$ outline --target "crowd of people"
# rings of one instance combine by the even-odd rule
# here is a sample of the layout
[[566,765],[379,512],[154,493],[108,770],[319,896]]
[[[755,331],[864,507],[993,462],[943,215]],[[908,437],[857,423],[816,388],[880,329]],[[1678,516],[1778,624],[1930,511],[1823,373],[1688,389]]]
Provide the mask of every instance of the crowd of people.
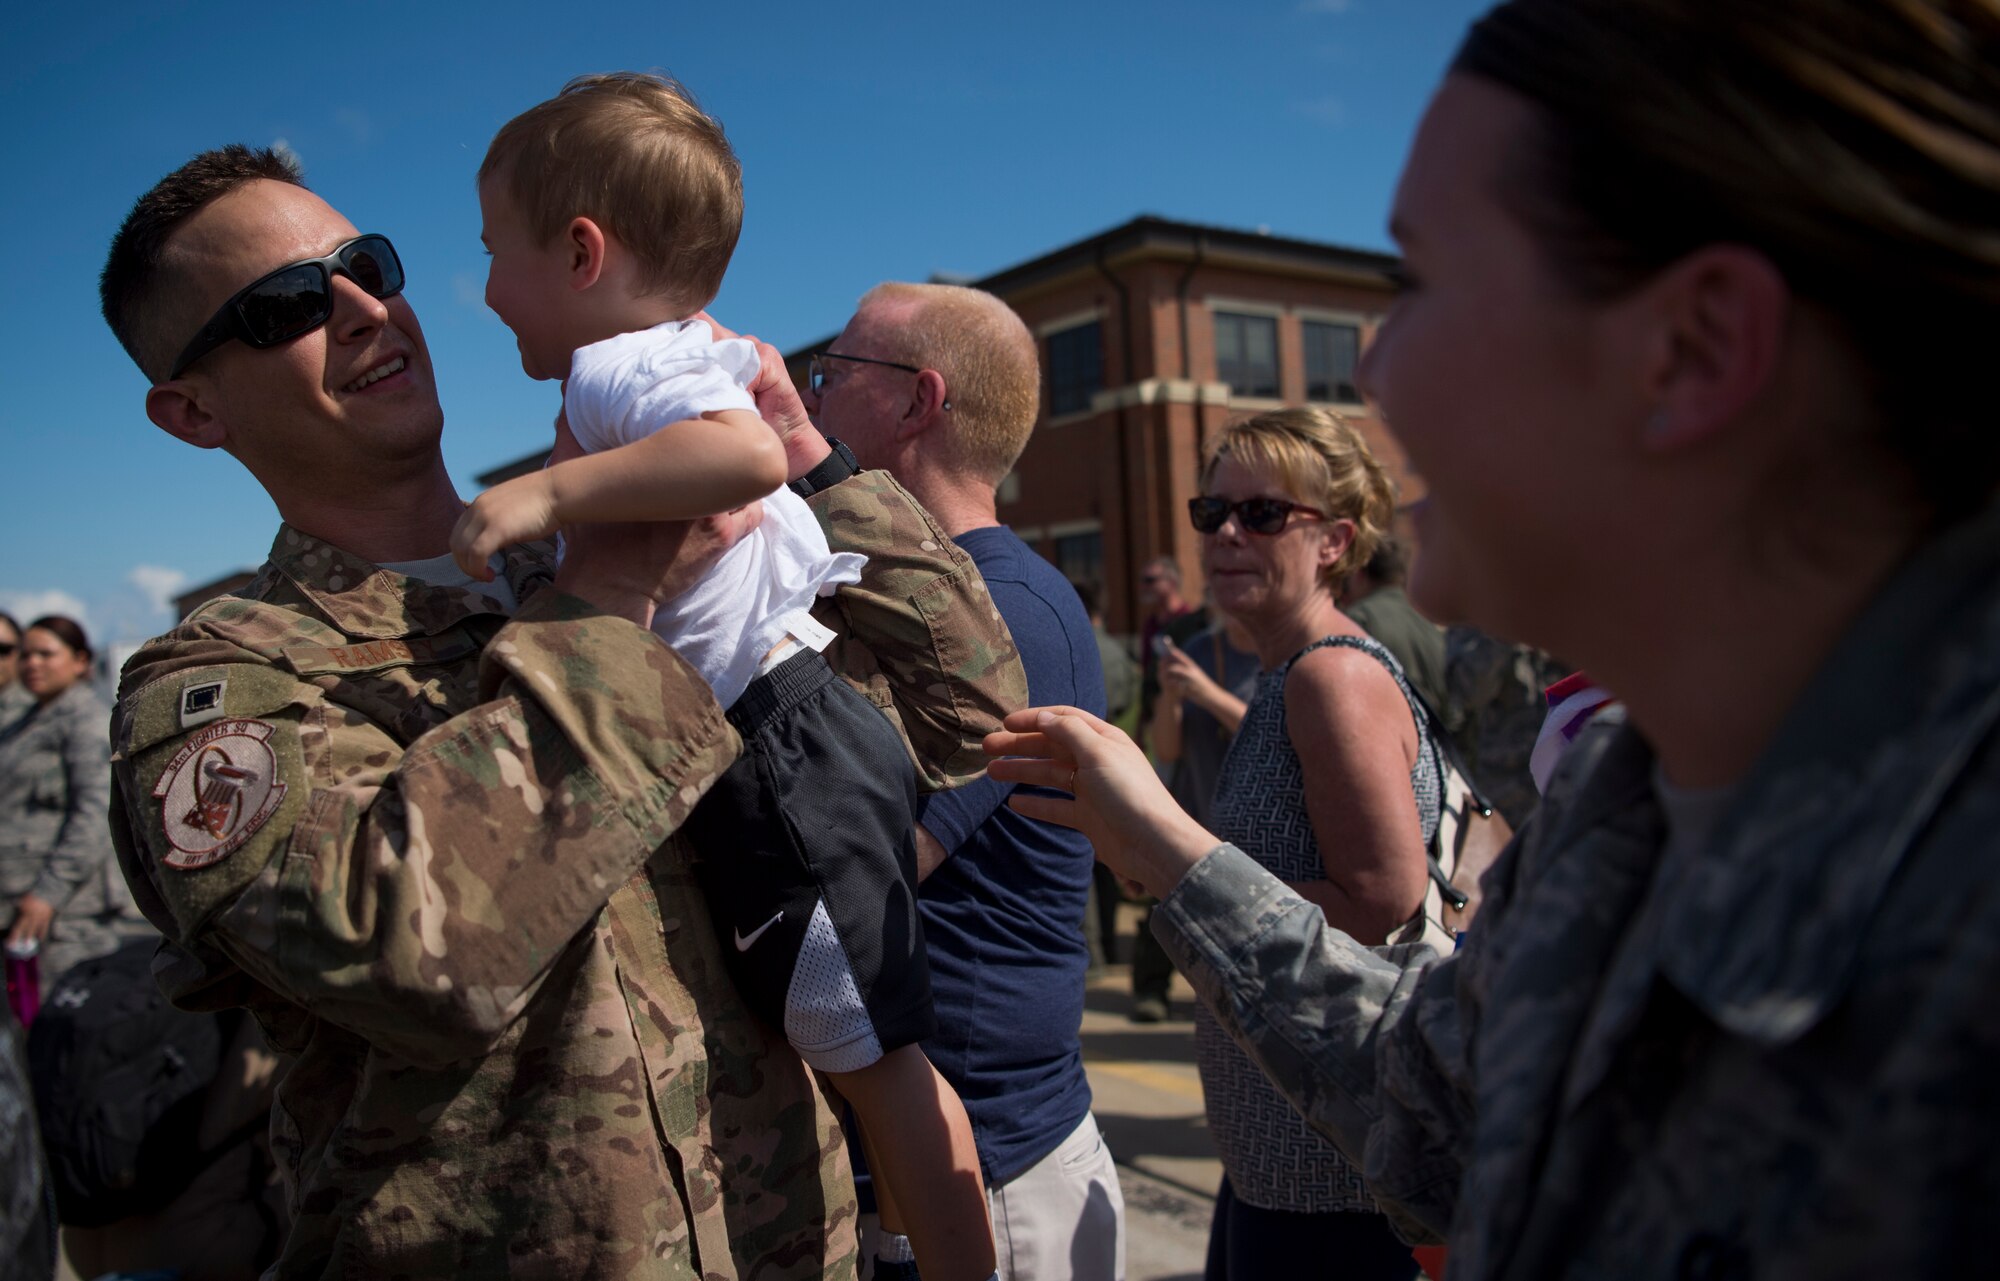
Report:
[[[877,286],[795,386],[778,351],[707,316],[742,220],[742,173],[719,127],[671,80],[587,76],[505,126],[479,172],[488,303],[514,331],[527,375],[564,383],[548,467],[462,502],[443,468],[436,380],[393,243],[358,231],[280,153],[233,145],[197,155],[138,199],[110,248],[101,301],[163,431],[238,460],[283,519],[257,579],[137,651],[107,708],[75,619],[0,617],[0,856],[10,1003],[0,1018],[0,1242],[9,1275],[332,1276],[1123,1278],[1125,1203],[1082,1065],[1084,991],[1128,889],[1143,896],[1130,1017],[1165,1021],[1176,967],[1200,998],[1192,1032],[1222,1177],[1204,1274],[1415,1277],[1414,1244],[1445,1242],[1449,1277],[1920,1275],[1953,1267],[2000,1190],[1989,1057],[2000,903],[1981,851],[2000,812],[1999,445],[1980,419],[1976,348],[1999,301],[2000,14],[1972,0],[1507,0],[1473,26],[1414,139],[1391,219],[1407,281],[1356,375],[1428,483],[1411,514],[1354,424],[1322,407],[1256,412],[1212,437],[1188,512],[1199,563],[1159,554],[1138,570],[1136,646],[1106,632],[1098,584],[1071,584],[999,520],[996,495],[1038,418],[1036,339],[997,297],[957,285]],[[1466,784],[1519,832],[1446,918]]]

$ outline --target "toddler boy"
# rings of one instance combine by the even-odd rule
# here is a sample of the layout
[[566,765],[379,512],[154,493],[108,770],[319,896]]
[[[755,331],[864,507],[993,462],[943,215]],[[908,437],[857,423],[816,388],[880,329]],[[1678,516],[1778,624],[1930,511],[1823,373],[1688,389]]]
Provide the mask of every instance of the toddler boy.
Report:
[[623,74],[582,78],[501,129],[480,168],[479,192],[490,264],[486,301],[514,332],[529,376],[563,380],[567,433],[547,469],[494,486],[471,504],[452,538],[465,571],[484,579],[494,552],[573,522],[692,519],[763,501],[763,523],[657,616],[653,629],[706,678],[744,740],[743,754],[687,821],[719,941],[743,997],[852,1103],[882,1192],[884,1224],[908,1233],[925,1277],[986,1279],[994,1270],[993,1239],[964,1108],[916,1044],[934,1029],[928,973],[915,903],[914,776],[896,729],[819,656],[833,636],[809,615],[814,599],[858,578],[861,557],[830,552],[814,514],[785,485],[784,450],[748,393],[761,365],[753,342],[717,338],[700,313],[718,290],[741,226],[740,168],[721,130],[677,85],[653,76]]

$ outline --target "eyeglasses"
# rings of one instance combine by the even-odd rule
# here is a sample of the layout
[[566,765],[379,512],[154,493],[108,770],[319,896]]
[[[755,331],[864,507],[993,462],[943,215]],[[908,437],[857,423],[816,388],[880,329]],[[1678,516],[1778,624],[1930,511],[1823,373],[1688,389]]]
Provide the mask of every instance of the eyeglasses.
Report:
[[0,643],[0,658],[5,658],[13,656],[16,652],[18,647],[15,643]]
[[829,352],[811,354],[808,364],[808,381],[811,392],[816,396],[822,393],[827,381],[827,373],[824,362],[830,359],[885,366],[913,373],[922,373],[921,367],[898,362],[853,356]]
[[1322,521],[1327,517],[1316,509],[1300,504],[1278,499],[1260,497],[1233,501],[1211,495],[1188,499],[1189,518],[1194,529],[1203,534],[1219,532],[1233,511],[1244,531],[1267,536],[1277,535],[1285,529],[1292,512],[1302,512]]
[[330,319],[333,309],[332,275],[343,274],[374,299],[388,299],[403,291],[405,275],[395,250],[386,237],[370,234],[348,241],[328,256],[288,264],[249,284],[229,299],[199,331],[174,364],[169,379],[179,378],[193,363],[233,337],[258,350],[275,346],[317,329]]

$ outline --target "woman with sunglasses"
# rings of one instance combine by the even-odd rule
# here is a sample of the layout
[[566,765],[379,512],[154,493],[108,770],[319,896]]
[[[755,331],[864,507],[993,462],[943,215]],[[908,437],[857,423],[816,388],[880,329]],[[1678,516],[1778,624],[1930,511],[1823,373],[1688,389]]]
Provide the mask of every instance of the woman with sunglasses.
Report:
[[[1248,634],[1263,670],[1216,782],[1210,817],[1216,830],[1321,911],[1329,924],[1367,943],[1385,943],[1418,917],[1427,888],[1426,844],[1438,820],[1439,761],[1395,658],[1338,610],[1334,600],[1349,574],[1370,560],[1394,513],[1392,484],[1355,427],[1325,409],[1290,409],[1262,414],[1229,427],[1216,444],[1203,474],[1203,494],[1189,503],[1211,600]],[[1312,1275],[1336,1259],[1343,1278],[1410,1278],[1417,1266],[1365,1190],[1360,1170],[1304,1121],[1205,1009],[1196,1011],[1196,1036],[1208,1121],[1226,1172],[1214,1211],[1207,1265],[1209,1281]]]
[[39,971],[44,992],[64,970],[80,961],[111,952],[139,924],[112,854],[106,815],[110,783],[108,709],[88,683],[93,653],[82,627],[68,617],[53,615],[34,619],[23,633],[18,680],[33,701],[27,712],[0,730],[0,918],[5,918],[4,937],[9,948],[40,947]]
[[1024,813],[1083,826],[1108,864],[1164,896],[1154,929],[1234,1036],[1304,1112],[1368,1170],[1370,1188],[1409,1235],[1449,1237],[1452,1281],[1505,1277],[1922,1277],[1962,1270],[1987,1234],[2000,1187],[2000,874],[2000,454],[1990,351],[2000,312],[2000,6],[1982,0],[1512,0],[1475,24],[1418,132],[1391,218],[1412,278],[1364,360],[1359,377],[1430,484],[1412,596],[1575,660],[1624,700],[1629,722],[1581,740],[1555,772],[1540,809],[1490,873],[1478,922],[1451,957],[1367,949],[1169,804],[1132,748],[1087,716],[1029,710],[991,741],[995,778],[1071,787],[1077,801],[1017,799]]

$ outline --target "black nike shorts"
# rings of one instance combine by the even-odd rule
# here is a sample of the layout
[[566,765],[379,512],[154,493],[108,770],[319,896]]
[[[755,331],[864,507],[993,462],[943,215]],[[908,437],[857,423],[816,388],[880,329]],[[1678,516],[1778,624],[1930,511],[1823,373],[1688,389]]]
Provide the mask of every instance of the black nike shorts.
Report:
[[743,753],[698,805],[684,827],[696,850],[696,865],[722,951],[742,997],[757,1015],[780,1029],[805,1061],[821,1071],[846,1072],[869,1066],[889,1050],[920,1041],[935,1031],[930,979],[915,896],[914,772],[899,734],[885,716],[835,673],[820,654],[806,650],[753,681],[727,713],[743,739]]

